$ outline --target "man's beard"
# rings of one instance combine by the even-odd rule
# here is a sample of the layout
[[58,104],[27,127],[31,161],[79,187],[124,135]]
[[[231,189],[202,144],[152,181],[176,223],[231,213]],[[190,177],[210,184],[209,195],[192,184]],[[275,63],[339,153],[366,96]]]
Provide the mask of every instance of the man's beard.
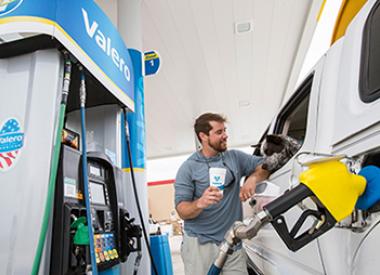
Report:
[[208,140],[208,145],[217,152],[220,152],[221,153],[226,151],[227,149],[227,145],[223,146],[222,143],[225,143],[226,145],[226,141],[224,142],[218,142],[213,144],[209,141]]

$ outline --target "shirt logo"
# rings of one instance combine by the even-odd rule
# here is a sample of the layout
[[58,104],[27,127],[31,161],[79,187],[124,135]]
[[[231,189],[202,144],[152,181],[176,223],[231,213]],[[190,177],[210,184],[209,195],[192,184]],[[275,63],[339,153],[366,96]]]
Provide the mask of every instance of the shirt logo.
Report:
[[0,0],[0,16],[7,14],[15,10],[23,1],[24,0]]
[[4,125],[0,129],[0,172],[9,170],[13,167],[22,148],[24,144],[24,134],[21,130],[21,128],[19,123],[16,119],[12,118],[6,121]]

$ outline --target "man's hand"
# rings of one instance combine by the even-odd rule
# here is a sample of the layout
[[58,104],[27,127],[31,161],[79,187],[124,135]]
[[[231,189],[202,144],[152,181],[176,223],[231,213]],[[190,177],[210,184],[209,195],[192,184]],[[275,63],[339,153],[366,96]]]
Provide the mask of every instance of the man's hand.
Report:
[[256,178],[252,177],[251,177],[249,178],[248,178],[240,190],[240,199],[241,201],[245,201],[249,199],[255,194],[256,184]]
[[211,186],[207,188],[199,199],[192,201],[183,201],[179,203],[176,207],[176,209],[180,217],[185,220],[188,219],[192,219],[197,217],[203,210],[204,209],[213,204],[217,203],[221,200],[223,196],[221,192],[218,188],[214,186]]
[[222,198],[223,196],[221,192],[217,187],[213,186],[209,186],[204,192],[200,198],[196,201],[196,206],[201,209],[204,209],[213,204],[215,204],[219,202]]
[[263,169],[261,165],[256,168],[256,169],[247,179],[244,184],[241,188],[240,193],[240,199],[241,201],[245,201],[252,197],[254,195],[256,187],[256,184],[268,178],[269,177],[269,173],[267,170]]

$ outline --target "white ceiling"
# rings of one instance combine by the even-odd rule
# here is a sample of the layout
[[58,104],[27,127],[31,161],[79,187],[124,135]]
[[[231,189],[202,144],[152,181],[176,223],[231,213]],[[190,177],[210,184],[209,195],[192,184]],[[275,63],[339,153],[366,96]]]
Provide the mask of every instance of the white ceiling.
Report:
[[[256,142],[266,128],[285,95],[293,91],[305,55],[317,22],[317,17],[322,1],[302,0],[142,0],[142,21],[143,51],[155,49],[161,55],[161,68],[157,75],[145,78],[145,104],[147,147],[147,155],[149,159],[185,154],[195,150],[195,140],[192,127],[195,117],[206,111],[222,113],[228,117],[229,145],[235,147],[248,145]],[[252,22],[252,31],[241,34],[235,33],[235,23]]]

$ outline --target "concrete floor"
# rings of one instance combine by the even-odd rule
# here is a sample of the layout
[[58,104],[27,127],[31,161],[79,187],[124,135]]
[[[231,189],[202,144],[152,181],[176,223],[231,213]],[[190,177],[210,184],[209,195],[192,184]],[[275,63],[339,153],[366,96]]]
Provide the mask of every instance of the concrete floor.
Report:
[[182,237],[181,235],[177,236],[179,235],[175,236],[173,236],[169,237],[169,243],[171,252],[173,268],[173,275],[184,275],[184,268],[181,256],[180,251],[182,241]]

